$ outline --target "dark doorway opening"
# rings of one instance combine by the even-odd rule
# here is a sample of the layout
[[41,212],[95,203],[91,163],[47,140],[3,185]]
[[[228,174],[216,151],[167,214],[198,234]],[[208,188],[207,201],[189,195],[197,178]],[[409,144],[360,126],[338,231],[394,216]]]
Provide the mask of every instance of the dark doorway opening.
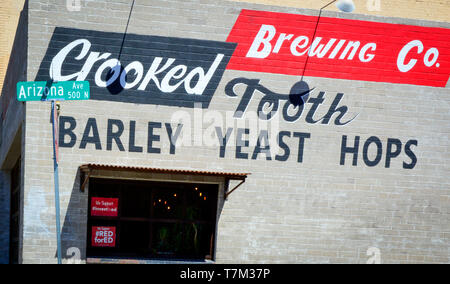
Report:
[[10,208],[10,241],[9,264],[19,264],[19,253],[20,231],[20,201],[21,199],[20,195],[21,173],[21,161],[20,156],[16,163],[11,172],[11,185]]

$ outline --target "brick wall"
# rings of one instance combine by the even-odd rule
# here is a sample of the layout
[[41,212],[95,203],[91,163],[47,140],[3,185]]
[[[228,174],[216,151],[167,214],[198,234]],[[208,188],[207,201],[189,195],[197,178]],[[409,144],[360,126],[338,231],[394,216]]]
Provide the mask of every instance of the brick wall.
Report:
[[0,42],[0,92],[1,94],[4,79],[8,65],[9,60],[18,23],[19,19],[20,13],[24,5],[25,0],[4,0],[0,9],[0,38],[2,39]]
[[21,155],[22,147],[22,137],[21,126],[24,119],[24,105],[15,99],[16,93],[16,82],[26,80],[27,62],[27,47],[28,25],[27,19],[28,13],[23,1],[7,1],[3,7],[2,13],[8,12],[7,19],[1,23],[5,27],[1,29],[2,35],[2,48],[1,52],[2,56],[2,64],[0,72],[1,88],[0,108],[2,112],[1,118],[0,137],[0,161],[1,166],[0,183],[0,263],[8,263],[9,259],[9,247],[10,193],[10,172],[17,160]]
[[[428,1],[412,0],[354,0],[356,10],[352,13],[379,16],[405,18],[421,20],[440,21],[449,22],[450,2],[447,0],[432,0]],[[233,0],[231,1],[262,4],[267,5],[291,7],[300,8],[319,9],[332,1],[326,0],[304,0],[300,1],[294,0]],[[326,8],[327,11],[338,11],[334,4]]]
[[[60,183],[63,227],[78,228],[64,237],[76,240],[80,250],[84,251],[85,231],[83,227],[87,217],[86,196],[79,193],[78,166],[87,163],[113,164],[175,169],[208,170],[252,173],[248,180],[224,202],[219,221],[217,243],[217,263],[366,263],[368,249],[374,247],[380,250],[382,263],[449,262],[450,167],[448,109],[450,104],[449,89],[407,85],[317,78],[307,78],[309,83],[326,93],[325,101],[316,115],[321,118],[330,107],[337,93],[344,93],[342,104],[348,106],[348,117],[360,114],[352,123],[342,126],[305,123],[305,114],[295,123],[280,121],[279,130],[310,133],[312,138],[306,140],[302,164],[298,162],[294,153],[287,162],[266,161],[264,154],[252,161],[253,147],[244,147],[243,152],[249,155],[249,159],[236,159],[236,147],[228,147],[222,159],[218,146],[177,146],[175,155],[170,153],[170,145],[163,127],[156,130],[162,140],[156,143],[162,154],[147,153],[148,122],[170,123],[175,111],[183,111],[190,115],[192,126],[198,110],[161,105],[126,103],[126,99],[61,102],[61,116],[75,118],[77,127],[73,130],[78,139],[73,146],[61,148]],[[23,254],[24,263],[40,263],[55,262],[54,214],[50,107],[48,103],[29,102],[26,106]],[[241,10],[248,9],[315,15],[317,11],[226,1],[153,1],[137,1],[128,30],[129,34],[164,36],[225,42]],[[89,30],[123,33],[127,22],[131,1],[82,1],[81,12],[68,12],[65,4],[36,0],[30,3],[28,66],[28,80],[35,80],[55,28],[60,26]],[[300,79],[296,76],[226,70],[209,107],[216,112],[213,117],[235,111],[240,99],[225,96],[227,83],[238,77],[257,79],[276,93],[285,93]],[[413,170],[404,169],[401,163],[410,161],[404,152],[386,168],[383,161],[375,167],[367,167],[362,160],[362,146],[372,135],[380,138],[385,152],[388,138],[396,138],[405,143],[413,138],[419,144],[414,149],[418,162]],[[108,118],[121,120],[126,128],[122,140],[126,151],[119,151],[115,144],[107,151]],[[347,15],[328,12],[327,16],[396,23],[449,27],[446,23]],[[340,165],[342,140],[343,135],[348,137],[347,147],[352,147],[356,136],[361,136],[358,166],[352,166],[351,154],[346,156],[345,165]],[[79,147],[88,119],[95,119],[99,132],[101,151],[92,143]],[[135,144],[144,147],[142,152],[129,152],[130,121],[135,121]],[[285,141],[293,153],[298,149],[298,139]],[[211,122],[205,121],[201,129],[209,132]],[[249,109],[258,109],[257,100],[250,102]],[[234,132],[238,127],[238,120],[232,119]],[[113,45],[112,41],[105,39],[105,46]]]
[[10,199],[9,197],[7,177],[5,174],[1,173],[0,178],[0,204],[1,208],[0,215],[0,228],[2,228],[0,235],[0,264],[7,264],[9,261],[9,215]]

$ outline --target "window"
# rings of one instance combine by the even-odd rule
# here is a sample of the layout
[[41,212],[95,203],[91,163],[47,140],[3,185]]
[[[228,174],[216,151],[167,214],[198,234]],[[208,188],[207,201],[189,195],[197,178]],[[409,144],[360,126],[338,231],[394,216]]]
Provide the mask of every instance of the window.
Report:
[[197,260],[214,259],[214,249],[218,194],[218,184],[209,184],[143,181],[112,180],[96,178],[91,178],[89,186],[89,208],[87,246],[87,257],[105,257],[157,259],[176,259]]

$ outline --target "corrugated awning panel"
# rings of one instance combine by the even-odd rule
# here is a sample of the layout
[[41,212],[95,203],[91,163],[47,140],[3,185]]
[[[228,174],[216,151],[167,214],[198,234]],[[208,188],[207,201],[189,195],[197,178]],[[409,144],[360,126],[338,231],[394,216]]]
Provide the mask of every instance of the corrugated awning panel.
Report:
[[108,170],[127,171],[146,172],[151,173],[174,174],[192,175],[209,176],[216,176],[223,177],[234,180],[245,180],[250,173],[235,173],[227,172],[205,171],[194,170],[180,169],[166,169],[146,167],[123,166],[119,165],[93,164],[87,164],[80,166],[81,170],[86,173],[92,170]]

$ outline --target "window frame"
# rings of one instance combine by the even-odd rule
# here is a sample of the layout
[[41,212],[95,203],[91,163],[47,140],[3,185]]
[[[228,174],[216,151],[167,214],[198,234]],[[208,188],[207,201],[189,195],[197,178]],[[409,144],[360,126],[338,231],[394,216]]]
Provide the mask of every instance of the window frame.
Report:
[[[102,259],[106,258],[113,259],[140,259],[152,261],[173,261],[206,262],[210,261],[214,262],[216,257],[216,246],[219,215],[221,204],[225,201],[222,199],[223,183],[224,182],[203,180],[189,180],[188,176],[180,180],[174,179],[127,179],[96,176],[91,178],[89,181],[87,217],[86,246],[86,257],[93,259]],[[140,185],[145,184],[155,184],[168,183],[182,187],[188,187],[197,185],[210,187],[209,190],[215,191],[215,195],[209,204],[213,207],[209,221],[196,220],[192,220],[192,222],[176,220],[173,223],[180,224],[186,224],[203,222],[210,226],[207,235],[211,235],[209,242],[209,254],[204,257],[185,257],[180,258],[176,257],[157,257],[151,254],[140,255],[120,252],[120,234],[122,223],[137,221],[145,222],[150,225],[149,234],[149,250],[151,249],[152,239],[152,233],[151,226],[162,223],[167,223],[168,218],[155,218],[151,215],[147,218],[135,218],[122,216],[123,202],[123,194],[126,190],[126,186],[133,185]],[[107,226],[108,223],[116,227],[116,247],[113,249],[104,249],[105,253],[98,254],[99,249],[91,246],[92,228],[96,220],[100,220]],[[115,197],[119,198],[118,217],[95,216],[91,216],[91,205],[92,197]],[[115,189],[117,196],[105,194],[104,196],[97,196],[91,195],[97,191],[94,189],[95,183],[111,184],[120,183],[119,189]],[[151,196],[161,189],[151,189]],[[108,190],[104,193],[110,193]],[[189,189],[185,188],[180,191]],[[149,203],[148,207],[152,207]],[[184,196],[185,199],[187,192]]]

